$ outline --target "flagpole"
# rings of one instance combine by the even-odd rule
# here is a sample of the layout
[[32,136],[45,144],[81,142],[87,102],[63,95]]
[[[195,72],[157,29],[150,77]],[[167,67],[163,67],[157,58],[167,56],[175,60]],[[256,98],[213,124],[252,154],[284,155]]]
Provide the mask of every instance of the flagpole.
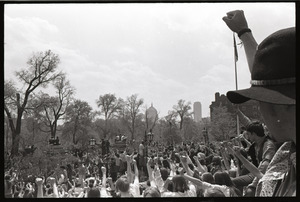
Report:
[[[238,90],[237,74],[237,64],[238,56],[236,44],[235,35],[233,31],[234,48],[234,56],[235,72],[235,80],[236,90]],[[239,124],[239,118],[237,113],[237,137],[240,133]]]

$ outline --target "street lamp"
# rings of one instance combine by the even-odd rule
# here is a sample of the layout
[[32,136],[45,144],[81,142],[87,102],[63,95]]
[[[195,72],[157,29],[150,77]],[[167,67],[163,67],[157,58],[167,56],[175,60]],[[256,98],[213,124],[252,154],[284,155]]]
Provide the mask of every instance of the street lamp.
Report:
[[95,146],[96,140],[93,138],[91,138],[89,142],[89,145],[93,147]]
[[[93,138],[92,137],[89,141],[89,146],[92,148],[94,148],[96,143],[96,140]],[[87,152],[87,154],[88,154],[88,153]]]
[[153,140],[154,134],[152,133],[152,129],[150,129],[150,131],[147,135],[147,139],[149,140],[149,145]]
[[205,144],[208,144],[209,142],[208,137],[208,133],[206,128],[204,126],[204,130],[203,128],[202,133],[204,138]]

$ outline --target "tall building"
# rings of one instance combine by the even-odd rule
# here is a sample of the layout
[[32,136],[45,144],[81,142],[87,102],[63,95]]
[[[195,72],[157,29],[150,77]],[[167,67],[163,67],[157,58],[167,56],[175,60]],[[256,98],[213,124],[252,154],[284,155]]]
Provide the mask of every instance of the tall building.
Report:
[[199,102],[194,102],[194,106],[193,104],[194,110],[194,120],[195,122],[199,122],[202,121],[202,110],[201,103]]

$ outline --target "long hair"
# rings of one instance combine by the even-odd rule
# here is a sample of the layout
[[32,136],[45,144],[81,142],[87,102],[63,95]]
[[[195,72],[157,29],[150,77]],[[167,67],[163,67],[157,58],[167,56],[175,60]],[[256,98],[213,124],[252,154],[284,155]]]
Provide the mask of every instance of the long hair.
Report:
[[179,175],[175,175],[177,176],[173,176],[172,180],[173,184],[173,191],[176,192],[184,192],[188,190],[188,187],[186,179],[183,176]]
[[234,186],[234,185],[228,173],[226,172],[216,172],[214,175],[215,183],[221,185],[225,185],[229,187]]
[[236,188],[234,183],[232,181],[228,173],[226,172],[216,172],[214,175],[215,183],[221,185],[226,185],[230,190],[231,196],[242,196],[242,193]]

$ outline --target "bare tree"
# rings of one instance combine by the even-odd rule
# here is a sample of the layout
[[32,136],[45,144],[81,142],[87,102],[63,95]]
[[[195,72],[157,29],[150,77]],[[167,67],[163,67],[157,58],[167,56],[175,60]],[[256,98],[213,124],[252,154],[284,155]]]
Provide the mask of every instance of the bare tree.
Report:
[[123,100],[120,98],[117,99],[115,95],[113,94],[106,94],[104,95],[99,97],[99,98],[96,102],[98,106],[99,108],[100,106],[100,113],[104,114],[104,127],[100,127],[103,132],[104,139],[106,139],[107,135],[110,132],[109,129],[108,125],[110,120],[114,118],[115,118],[122,108],[122,106]]
[[[11,155],[13,156],[18,155],[19,151],[19,145],[21,129],[22,117],[23,114],[26,109],[27,104],[30,94],[38,87],[45,87],[52,81],[62,74],[56,71],[58,65],[60,61],[59,56],[49,50],[44,52],[35,53],[27,62],[28,68],[22,70],[17,72],[16,73],[17,78],[27,87],[24,93],[18,92],[11,82],[5,82],[4,95],[4,110],[8,118],[12,136],[12,144]],[[16,121],[14,121],[13,117],[16,117]]]
[[143,99],[139,99],[137,98],[138,96],[139,95],[136,94],[132,95],[126,99],[122,113],[122,119],[123,121],[126,125],[131,134],[131,140],[135,139],[135,135],[136,127],[137,120],[141,105],[144,103]]
[[57,95],[55,96],[49,96],[48,94],[42,93],[39,99],[38,106],[35,107],[36,110],[38,110],[41,117],[42,122],[43,122],[47,129],[43,131],[49,133],[50,131],[51,137],[55,138],[54,137],[56,136],[58,121],[62,119],[62,118],[66,112],[66,110],[69,105],[72,98],[72,96],[75,90],[74,89],[70,84],[70,83],[67,79],[66,81],[66,77],[63,73],[61,76],[57,77],[55,81],[54,82],[54,86],[56,90]]
[[182,130],[183,126],[184,119],[187,117],[190,117],[192,113],[189,112],[189,111],[191,108],[191,102],[189,102],[185,103],[185,100],[180,99],[178,102],[178,104],[173,106],[173,109],[177,117],[178,115],[180,119],[180,126],[180,130]]

